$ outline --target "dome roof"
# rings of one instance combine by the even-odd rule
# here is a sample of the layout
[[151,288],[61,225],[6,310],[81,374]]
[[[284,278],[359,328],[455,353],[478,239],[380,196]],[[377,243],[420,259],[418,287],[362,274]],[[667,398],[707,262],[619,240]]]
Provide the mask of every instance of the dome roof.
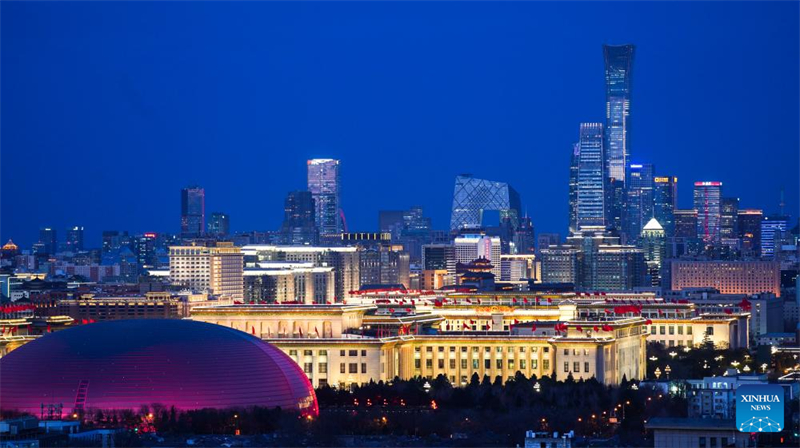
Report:
[[[307,377],[295,362],[278,349],[249,334],[219,325],[187,320],[155,319],[101,321],[48,334],[17,349],[0,359],[0,405],[3,410],[17,410],[39,415],[42,405],[63,404],[64,412],[75,412],[81,409],[126,409],[139,410],[142,405],[161,404],[181,410],[258,406],[291,409],[316,415],[318,411],[315,394]],[[85,404],[78,398],[80,389],[85,392]]]

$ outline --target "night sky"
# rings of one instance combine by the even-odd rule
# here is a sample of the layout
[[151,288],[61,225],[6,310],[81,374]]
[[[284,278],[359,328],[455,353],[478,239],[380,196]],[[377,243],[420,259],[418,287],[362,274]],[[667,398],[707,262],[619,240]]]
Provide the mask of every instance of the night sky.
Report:
[[280,227],[284,197],[289,190],[305,189],[305,159],[324,156],[342,159],[342,203],[351,230],[377,230],[377,210],[423,205],[437,228],[448,228],[454,178],[459,172],[509,183],[517,189],[538,232],[566,232],[569,155],[581,121],[604,121],[603,43],[636,45],[632,108],[632,162],[654,162],[657,173],[679,177],[680,208],[690,208],[693,181],[722,180],[725,195],[741,197],[741,206],[777,211],[780,186],[786,185],[787,208],[796,218],[798,206],[799,90],[798,3],[693,2],[525,3],[343,3],[213,2],[161,3],[84,2],[80,3],[1,2],[1,240],[12,238],[26,249],[37,240],[39,226],[56,226],[61,240],[68,225],[85,225],[88,245],[99,246],[101,230],[179,232],[179,188],[192,183],[206,187],[206,210],[230,213],[233,230],[273,230]]

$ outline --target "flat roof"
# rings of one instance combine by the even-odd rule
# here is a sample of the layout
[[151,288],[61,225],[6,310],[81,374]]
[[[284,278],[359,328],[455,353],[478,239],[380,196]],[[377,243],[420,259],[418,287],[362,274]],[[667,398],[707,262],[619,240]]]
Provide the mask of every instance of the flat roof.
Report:
[[706,430],[717,430],[736,431],[735,421],[731,419],[711,419],[689,418],[674,418],[659,417],[650,419],[646,424],[646,429],[664,429],[685,430],[689,429]]

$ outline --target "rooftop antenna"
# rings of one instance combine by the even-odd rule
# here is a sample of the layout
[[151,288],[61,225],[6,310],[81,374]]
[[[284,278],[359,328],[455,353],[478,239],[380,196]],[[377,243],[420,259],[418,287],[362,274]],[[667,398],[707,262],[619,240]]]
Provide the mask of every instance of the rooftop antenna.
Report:
[[784,196],[784,186],[782,185],[780,189],[780,199],[779,206],[780,216],[784,216],[785,203]]

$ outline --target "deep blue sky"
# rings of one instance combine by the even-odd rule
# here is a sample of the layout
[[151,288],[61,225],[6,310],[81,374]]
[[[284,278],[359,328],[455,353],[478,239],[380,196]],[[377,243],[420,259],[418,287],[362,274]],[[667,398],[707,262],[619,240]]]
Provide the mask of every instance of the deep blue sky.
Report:
[[2,2],[1,12],[2,239],[12,238],[27,247],[38,238],[38,226],[56,226],[85,225],[89,243],[98,245],[101,230],[179,231],[179,188],[195,182],[206,187],[207,211],[229,212],[234,230],[277,229],[282,219],[282,206],[286,191],[305,188],[305,160],[314,156],[342,159],[343,204],[351,230],[375,230],[378,210],[423,205],[438,228],[447,228],[454,176],[463,172],[512,183],[539,232],[565,232],[569,152],[580,122],[604,120],[602,43],[637,44],[634,74],[632,161],[655,163],[658,173],[679,176],[680,207],[690,208],[692,183],[697,180],[723,180],[725,194],[739,196],[743,206],[776,211],[780,185],[786,185],[787,207],[797,217],[799,136],[798,3],[729,2],[489,3],[343,3],[213,2],[161,3],[84,2],[80,3]]

